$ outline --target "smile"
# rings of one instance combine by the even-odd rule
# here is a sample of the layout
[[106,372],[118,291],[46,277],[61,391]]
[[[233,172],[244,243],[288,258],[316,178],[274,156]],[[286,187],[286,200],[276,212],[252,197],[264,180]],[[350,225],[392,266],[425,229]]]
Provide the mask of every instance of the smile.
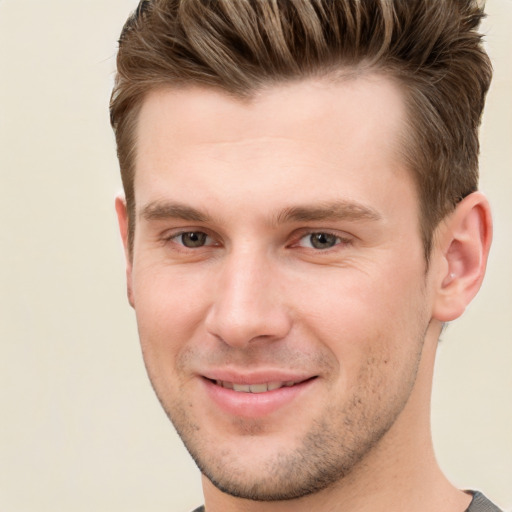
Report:
[[268,376],[258,375],[244,376],[240,375],[222,375],[208,376],[202,376],[203,388],[209,398],[209,404],[217,407],[222,411],[232,417],[255,418],[263,418],[284,408],[288,407],[311,389],[316,389],[315,385],[319,376],[266,375]]

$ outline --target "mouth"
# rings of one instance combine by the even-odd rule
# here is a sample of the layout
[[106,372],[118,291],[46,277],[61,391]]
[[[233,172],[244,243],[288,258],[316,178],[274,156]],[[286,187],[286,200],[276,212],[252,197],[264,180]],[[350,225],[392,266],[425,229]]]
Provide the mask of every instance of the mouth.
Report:
[[215,375],[203,376],[202,380],[205,385],[204,389],[210,400],[209,405],[215,404],[216,408],[231,417],[259,419],[267,418],[272,414],[290,407],[304,396],[316,389],[315,383],[319,376],[265,375],[237,375]]
[[258,394],[276,390],[286,387],[292,387],[298,385],[316,378],[316,376],[310,378],[293,381],[273,381],[254,384],[246,384],[220,380],[206,379],[217,386],[237,392]]

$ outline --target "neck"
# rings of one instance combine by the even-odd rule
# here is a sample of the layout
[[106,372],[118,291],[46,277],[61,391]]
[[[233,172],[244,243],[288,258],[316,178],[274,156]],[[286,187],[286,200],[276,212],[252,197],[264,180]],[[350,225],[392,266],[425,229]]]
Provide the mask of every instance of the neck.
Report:
[[222,492],[203,476],[203,485],[206,512],[312,512],[382,512],[392,510],[414,510],[418,512],[464,512],[471,501],[471,497],[455,488],[444,476],[435,458],[430,429],[430,395],[438,331],[432,328],[426,340],[416,383],[408,403],[392,427],[366,457],[342,480],[322,491],[299,499],[273,502],[260,502],[232,497]]

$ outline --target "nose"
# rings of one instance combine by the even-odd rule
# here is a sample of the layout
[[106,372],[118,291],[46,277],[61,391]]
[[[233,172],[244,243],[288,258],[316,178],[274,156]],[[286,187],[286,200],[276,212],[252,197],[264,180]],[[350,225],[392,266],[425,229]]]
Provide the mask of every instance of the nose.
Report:
[[273,341],[284,338],[290,330],[292,323],[286,302],[284,283],[279,278],[279,272],[275,263],[270,262],[268,258],[247,254],[231,254],[223,263],[222,268],[216,278],[217,287],[214,293],[214,299],[206,318],[206,328],[208,332],[232,347],[245,348],[256,342]]

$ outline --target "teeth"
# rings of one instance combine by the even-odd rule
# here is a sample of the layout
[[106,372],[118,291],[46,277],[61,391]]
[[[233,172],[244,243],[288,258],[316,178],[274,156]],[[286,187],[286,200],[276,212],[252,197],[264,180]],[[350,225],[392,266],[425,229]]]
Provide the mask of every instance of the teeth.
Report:
[[269,389],[268,388],[267,384],[258,384],[256,385],[250,385],[250,392],[253,393],[260,393],[265,392]]
[[251,392],[250,385],[237,384],[233,383],[233,389],[234,391],[243,392]]
[[261,393],[278,389],[282,387],[290,387],[294,385],[296,381],[278,382],[276,381],[267,383],[259,384],[245,385],[247,384],[238,384],[226,381],[216,380],[216,384],[227,389],[231,389],[237,392],[256,393]]

